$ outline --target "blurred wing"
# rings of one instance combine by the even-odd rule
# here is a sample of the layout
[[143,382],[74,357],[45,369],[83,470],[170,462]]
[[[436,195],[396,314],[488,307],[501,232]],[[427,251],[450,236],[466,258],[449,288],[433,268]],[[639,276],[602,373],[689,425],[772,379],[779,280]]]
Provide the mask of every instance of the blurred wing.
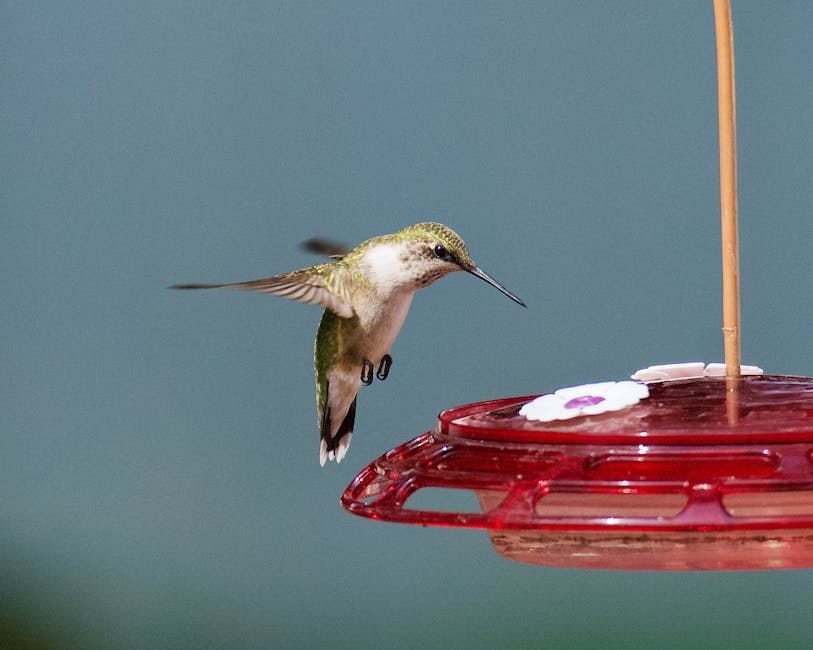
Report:
[[308,252],[329,257],[333,259],[343,259],[351,249],[346,244],[325,238],[318,238],[314,237],[301,243],[301,247]]
[[205,284],[196,284],[174,285],[174,289],[198,289],[226,287],[240,290],[259,291],[311,304],[320,304],[343,318],[352,318],[355,314],[352,305],[349,289],[351,285],[350,271],[344,267],[337,264],[325,264],[271,277],[245,282],[209,285]]

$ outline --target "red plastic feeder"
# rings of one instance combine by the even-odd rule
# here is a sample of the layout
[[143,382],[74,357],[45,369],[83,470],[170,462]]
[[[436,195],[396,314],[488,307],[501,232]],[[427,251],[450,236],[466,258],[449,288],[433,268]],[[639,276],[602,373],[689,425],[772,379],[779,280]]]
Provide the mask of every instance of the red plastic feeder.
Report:
[[[813,379],[782,376],[750,376],[734,380],[736,407],[732,421],[731,394],[724,378],[689,379],[649,384],[650,396],[625,410],[552,422],[529,421],[517,412],[531,397],[510,398],[461,406],[441,413],[437,427],[383,455],[367,467],[347,487],[341,502],[350,513],[388,522],[487,529],[496,551],[508,559],[537,564],[586,568],[666,570],[733,570],[813,567]],[[410,497],[424,488],[474,491],[478,498],[481,512],[450,512],[410,508]]]

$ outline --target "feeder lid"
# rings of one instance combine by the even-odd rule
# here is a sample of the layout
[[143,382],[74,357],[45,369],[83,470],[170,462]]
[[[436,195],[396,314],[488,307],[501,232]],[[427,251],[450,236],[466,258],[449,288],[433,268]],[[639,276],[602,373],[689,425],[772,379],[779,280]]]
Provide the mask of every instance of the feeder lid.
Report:
[[[543,422],[528,419],[520,415],[520,408],[534,397],[522,397],[484,402],[453,408],[440,413],[438,427],[442,433],[469,438],[495,441],[602,444],[654,444],[677,445],[727,444],[757,442],[790,442],[813,439],[813,379],[801,377],[759,375],[738,378],[728,385],[725,378],[711,377],[649,383],[649,397],[628,408],[598,415]],[[731,422],[726,402],[732,386],[737,406],[736,421]]]

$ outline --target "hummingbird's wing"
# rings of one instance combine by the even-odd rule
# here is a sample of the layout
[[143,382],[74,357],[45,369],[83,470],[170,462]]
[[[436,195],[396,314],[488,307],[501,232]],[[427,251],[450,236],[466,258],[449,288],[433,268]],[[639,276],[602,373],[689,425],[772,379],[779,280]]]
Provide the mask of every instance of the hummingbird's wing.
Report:
[[305,251],[316,254],[326,256],[330,258],[339,260],[344,258],[350,251],[350,247],[343,243],[331,239],[314,237],[302,242],[301,246]]
[[323,264],[267,278],[243,282],[220,284],[194,284],[172,285],[176,289],[200,289],[225,287],[235,289],[260,291],[311,304],[320,304],[343,318],[352,318],[355,314],[351,300],[350,287],[352,286],[350,270],[339,264]]

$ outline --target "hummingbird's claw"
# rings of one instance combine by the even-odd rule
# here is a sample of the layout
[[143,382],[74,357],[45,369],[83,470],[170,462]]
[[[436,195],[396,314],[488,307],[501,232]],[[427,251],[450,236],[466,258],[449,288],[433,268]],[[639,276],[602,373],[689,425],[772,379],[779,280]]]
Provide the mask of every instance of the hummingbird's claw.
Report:
[[371,361],[365,358],[363,361],[363,364],[361,372],[361,381],[365,386],[369,386],[372,382],[374,377],[374,367]]
[[376,373],[377,378],[382,381],[386,379],[389,373],[392,363],[392,358],[389,354],[385,354],[382,358]]
[[392,358],[389,354],[385,354],[382,358],[376,371],[373,364],[369,359],[364,358],[361,373],[361,381],[363,385],[368,386],[372,384],[374,377],[376,377],[380,380],[385,380],[389,373],[392,363]]

